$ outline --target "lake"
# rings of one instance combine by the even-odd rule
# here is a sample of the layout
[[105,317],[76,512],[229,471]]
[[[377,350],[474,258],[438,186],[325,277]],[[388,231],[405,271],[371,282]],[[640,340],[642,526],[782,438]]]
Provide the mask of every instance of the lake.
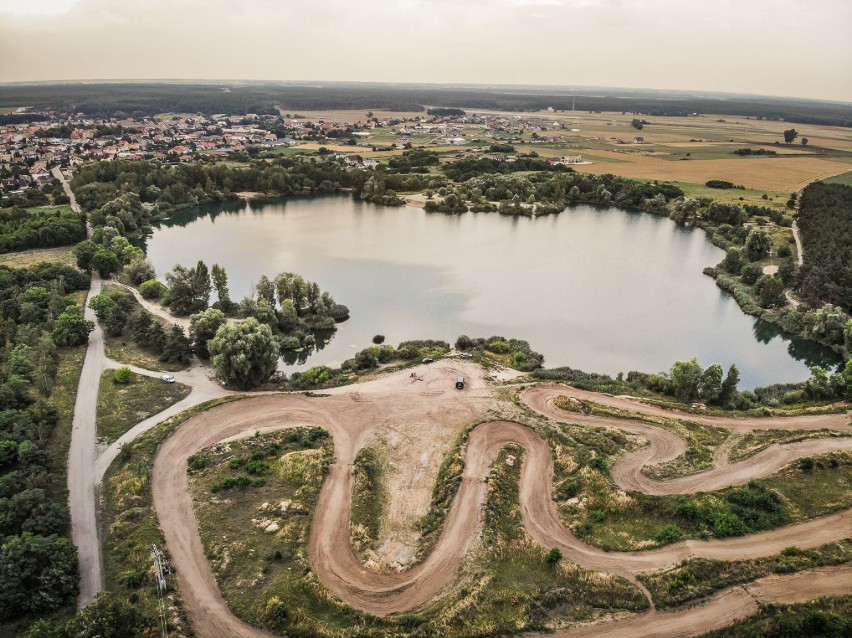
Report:
[[560,214],[532,219],[476,212],[453,217],[412,207],[392,208],[361,202],[346,195],[282,201],[225,203],[182,211],[147,238],[144,246],[161,279],[175,264],[218,263],[227,270],[232,300],[239,301],[264,273],[271,278],[281,271],[296,272],[317,283],[350,309],[351,315],[324,349],[311,355],[305,365],[286,367],[291,372],[315,365],[337,365],[371,343],[373,335],[383,334],[390,345],[407,339],[438,338],[453,342],[458,335],[482,336],[500,335],[528,340],[533,349],[545,355],[545,367],[569,366],[591,372],[667,371],[674,361],[695,357],[704,365],[736,363],[741,373],[741,389],[778,382],[802,381],[809,376],[808,365],[838,363],[831,352],[807,341],[783,339],[774,327],[743,313],[732,297],[721,291],[701,269],[718,264],[725,252],[711,244],[702,230],[678,226],[668,218],[611,208],[577,206]]

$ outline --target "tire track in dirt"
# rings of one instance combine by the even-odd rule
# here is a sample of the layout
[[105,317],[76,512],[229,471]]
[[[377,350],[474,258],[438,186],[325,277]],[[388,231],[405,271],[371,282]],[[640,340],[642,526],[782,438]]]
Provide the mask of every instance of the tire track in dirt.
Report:
[[[486,497],[485,478],[500,449],[513,442],[526,448],[520,482],[520,504],[528,535],[545,547],[559,546],[567,558],[588,569],[616,574],[633,580],[639,571],[664,568],[693,555],[732,561],[771,555],[790,545],[809,548],[852,536],[852,510],[747,537],[707,541],[689,541],[646,552],[609,553],[584,543],[562,524],[552,497],[552,452],[546,440],[529,428],[503,420],[484,423],[470,432],[462,482],[450,509],[439,541],[423,563],[405,572],[380,574],[367,570],[353,554],[348,534],[352,487],[351,462],[381,420],[405,419],[408,414],[427,414],[436,427],[454,427],[497,405],[489,389],[479,382],[473,392],[444,391],[440,397],[424,397],[403,389],[411,385],[400,375],[389,375],[358,387],[371,401],[355,401],[343,391],[319,400],[290,395],[260,397],[218,407],[187,420],[163,443],[154,461],[152,484],[154,506],[176,569],[186,608],[199,636],[267,636],[233,616],[218,589],[200,539],[186,472],[187,457],[221,440],[273,429],[310,425],[326,428],[333,436],[335,459],[322,489],[312,523],[308,550],[311,564],[319,579],[336,595],[351,606],[379,615],[410,610],[430,601],[454,581],[462,559],[481,529],[480,513]],[[739,587],[716,595],[707,605],[665,614],[654,612],[633,618],[627,623],[649,622],[648,630],[659,635],[685,635],[715,627],[720,617],[727,623],[754,611],[754,598]],[[666,431],[630,420],[590,417],[590,423],[640,431],[652,444],[632,454],[645,462],[663,462],[686,450],[683,441]],[[711,424],[738,430],[752,428],[818,429],[837,426],[845,414],[783,419],[713,419]],[[558,394],[576,394],[573,388],[549,387],[526,390],[521,397],[534,409],[553,409],[548,403]],[[796,600],[801,574],[775,581],[773,594],[784,600]],[[585,393],[576,396],[636,411],[651,407],[621,398]],[[448,368],[426,373],[445,380],[449,389],[455,372]],[[839,571],[846,576],[832,591],[852,591],[851,571]],[[756,455],[745,461],[743,467],[763,471]],[[478,370],[469,368],[464,373],[472,379],[482,378]],[[717,610],[735,606],[740,611],[723,616]],[[443,410],[431,411],[438,400]],[[554,418],[566,420],[566,412]]]

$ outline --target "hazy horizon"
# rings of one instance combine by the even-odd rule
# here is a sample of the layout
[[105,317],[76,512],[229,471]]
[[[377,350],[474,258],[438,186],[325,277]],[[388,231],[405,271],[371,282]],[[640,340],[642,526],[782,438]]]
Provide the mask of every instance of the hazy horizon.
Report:
[[0,0],[0,83],[163,81],[426,84],[448,85],[619,88],[732,94],[852,102],[852,3],[835,0],[757,0],[744,5],[731,0],[695,4],[662,0],[475,0],[459,5],[448,0],[315,0],[307,4],[258,0],[237,5],[223,0],[30,0]]

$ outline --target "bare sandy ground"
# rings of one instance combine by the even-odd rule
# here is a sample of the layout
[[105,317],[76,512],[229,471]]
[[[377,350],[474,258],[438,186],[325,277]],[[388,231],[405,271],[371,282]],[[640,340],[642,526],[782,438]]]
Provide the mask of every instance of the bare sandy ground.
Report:
[[[260,431],[310,425],[326,428],[333,435],[335,459],[319,497],[309,540],[309,559],[318,578],[342,601],[375,614],[402,612],[423,605],[445,590],[455,580],[461,560],[482,529],[480,513],[486,497],[485,477],[502,446],[515,442],[527,449],[520,482],[520,501],[525,527],[532,539],[547,547],[559,546],[567,558],[589,569],[617,574],[634,581],[636,572],[667,567],[693,555],[732,561],[774,554],[788,546],[813,547],[852,536],[852,510],[748,537],[707,541],[689,541],[646,552],[609,553],[584,543],[560,522],[552,496],[552,451],[535,431],[508,421],[485,422],[470,433],[462,483],[450,510],[441,538],[424,562],[407,571],[378,574],[366,568],[353,554],[348,533],[352,483],[351,464],[358,450],[378,432],[390,432],[404,422],[419,423],[420,435],[408,441],[407,461],[420,461],[419,450],[445,447],[434,442],[499,407],[476,365],[448,361],[422,368],[423,382],[412,383],[409,372],[386,375],[370,382],[336,390],[327,398],[288,395],[266,396],[220,406],[186,421],[161,447],[153,463],[152,482],[154,506],[177,572],[184,601],[197,633],[202,636],[265,636],[233,616],[217,587],[200,539],[186,476],[186,459],[198,450],[219,441]],[[781,600],[801,600],[803,576],[798,575],[760,584],[753,595],[738,587],[719,594],[704,605],[667,614],[653,612],[625,621],[639,633],[599,633],[604,629],[619,632],[617,622],[595,628],[595,635],[688,635],[723,625],[755,611],[754,599],[769,595]],[[631,420],[591,418],[589,422],[629,430],[639,427],[650,442],[618,474],[617,482],[634,477],[643,464],[677,456],[686,446],[671,434]],[[673,416],[671,412],[624,398],[585,393],[561,385],[525,390],[521,399],[549,416],[578,423],[580,415],[553,414],[552,399],[562,393],[636,411]],[[737,431],[777,427],[787,429],[847,428],[848,415],[825,415],[776,419],[727,419],[687,416]],[[690,477],[698,490],[707,485],[730,484],[762,475],[782,460],[756,457],[726,467],[724,476],[715,477],[714,470]],[[825,593],[852,591],[851,569],[841,568]],[[651,490],[667,490],[670,483],[682,492],[692,488],[692,484],[650,481]],[[454,390],[453,379],[462,372],[471,382],[465,391]],[[390,507],[404,509],[406,494],[390,493]],[[814,453],[813,448],[792,444],[793,456]],[[836,449],[845,439],[824,439]]]

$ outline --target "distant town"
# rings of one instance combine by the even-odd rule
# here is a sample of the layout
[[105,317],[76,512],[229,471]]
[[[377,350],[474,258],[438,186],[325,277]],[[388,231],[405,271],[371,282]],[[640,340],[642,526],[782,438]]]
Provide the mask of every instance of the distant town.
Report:
[[[168,115],[145,117],[100,118],[78,114],[71,116],[54,112],[33,112],[22,108],[5,119],[14,121],[0,126],[0,189],[5,197],[23,194],[30,189],[39,190],[53,184],[52,167],[70,168],[90,160],[158,160],[166,164],[186,163],[201,157],[227,158],[239,154],[249,155],[307,144],[325,143],[334,147],[329,152],[349,165],[365,168],[377,168],[379,161],[360,157],[358,150],[392,151],[410,148],[413,140],[422,145],[461,146],[473,142],[511,141],[527,134],[526,144],[558,143],[561,138],[547,133],[565,128],[562,122],[539,116],[468,114],[456,109],[454,114],[380,119],[367,112],[362,120],[351,122],[329,122],[296,114],[270,115]],[[580,154],[548,159],[553,164],[583,164]],[[391,143],[370,144],[370,138],[378,131],[393,136]],[[483,157],[512,162],[514,157],[505,153],[485,153]],[[341,150],[341,146],[352,146],[352,153]],[[642,138],[634,138],[633,143],[642,143]]]

